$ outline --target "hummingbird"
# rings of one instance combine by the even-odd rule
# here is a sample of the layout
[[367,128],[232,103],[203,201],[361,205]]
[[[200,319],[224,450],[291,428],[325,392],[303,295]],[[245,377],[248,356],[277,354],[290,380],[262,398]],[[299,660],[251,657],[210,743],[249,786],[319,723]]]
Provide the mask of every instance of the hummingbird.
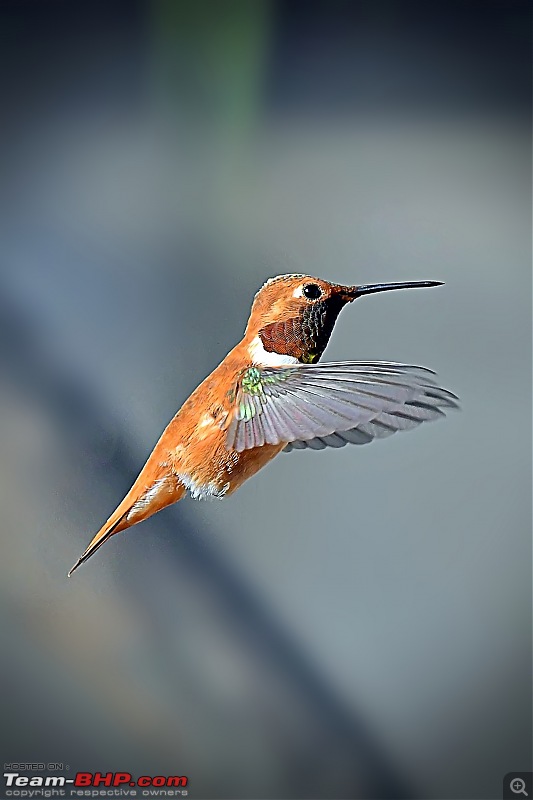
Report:
[[309,449],[339,448],[349,444],[364,444],[443,416],[446,409],[458,407],[457,396],[437,386],[433,371],[422,367],[391,362],[359,361],[320,362],[342,307],[366,295],[386,291],[443,285],[439,280],[345,286],[302,274],[287,274],[268,279],[255,296],[243,338],[204,381],[191,394],[167,426],[129,492],[95,536],[69,572],[69,576],[111,537],[146,519],[189,494],[196,499],[224,498],[232,493],[282,451]]

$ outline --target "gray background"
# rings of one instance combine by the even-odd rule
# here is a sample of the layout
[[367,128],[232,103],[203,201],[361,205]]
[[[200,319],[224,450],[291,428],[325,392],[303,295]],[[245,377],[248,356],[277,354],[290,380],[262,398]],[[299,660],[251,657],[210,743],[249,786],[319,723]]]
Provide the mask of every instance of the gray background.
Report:
[[[5,119],[1,160],[0,452],[3,731],[2,760],[56,760],[76,769],[189,775],[191,797],[374,797],[499,798],[505,772],[531,768],[531,496],[529,11],[526,3],[282,3],[18,3],[2,3],[1,81]],[[283,455],[224,503],[201,504],[188,500],[110,542],[68,582],[65,573],[125,493],[171,415],[242,334],[253,295],[267,276],[298,271],[345,283],[427,279],[445,280],[444,288],[363,298],[341,314],[326,359],[386,359],[430,366],[461,399],[463,410],[438,423],[361,448]]]

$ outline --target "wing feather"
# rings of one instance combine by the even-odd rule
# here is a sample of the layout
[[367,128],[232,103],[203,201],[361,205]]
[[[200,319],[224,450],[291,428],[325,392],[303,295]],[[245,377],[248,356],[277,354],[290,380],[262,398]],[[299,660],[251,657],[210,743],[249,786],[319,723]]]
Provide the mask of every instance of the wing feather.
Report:
[[286,450],[310,448],[343,447],[348,443],[365,444],[376,438],[384,438],[400,430],[410,430],[425,421],[431,421],[444,415],[444,409],[458,408],[457,396],[435,384],[432,371],[422,367],[385,362],[334,362],[312,365],[307,364],[276,368],[251,368],[245,372],[238,386],[234,408],[225,421],[227,447],[240,451],[268,444],[286,444]]

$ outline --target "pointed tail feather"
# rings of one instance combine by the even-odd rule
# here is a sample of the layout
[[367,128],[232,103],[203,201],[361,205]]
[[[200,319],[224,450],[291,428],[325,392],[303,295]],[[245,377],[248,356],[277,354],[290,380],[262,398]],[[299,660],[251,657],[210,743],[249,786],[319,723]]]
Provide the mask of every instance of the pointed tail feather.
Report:
[[142,472],[135,484],[115,511],[96,535],[68,573],[69,578],[78,567],[92,556],[110,537],[130,527],[147,518],[168,505],[175,503],[182,498],[186,491],[185,487],[174,478],[166,473],[140,491],[137,485],[143,474]]
[[70,577],[78,567],[92,556],[113,534],[118,532],[117,528],[120,522],[122,522],[126,516],[128,512],[124,512],[123,516],[121,517],[113,524],[111,526],[107,523],[96,535],[85,550],[72,567],[66,576]]

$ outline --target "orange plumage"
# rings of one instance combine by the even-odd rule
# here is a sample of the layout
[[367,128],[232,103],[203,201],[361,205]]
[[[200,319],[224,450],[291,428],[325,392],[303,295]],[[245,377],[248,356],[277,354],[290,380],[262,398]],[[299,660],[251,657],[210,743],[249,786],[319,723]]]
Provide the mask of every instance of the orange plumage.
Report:
[[244,337],[213,372],[196,388],[166,428],[131,489],[73,567],[69,575],[109,538],[183,498],[187,491],[195,498],[223,497],[232,493],[287,446],[304,447],[341,446],[338,441],[360,443],[391,431],[431,418],[444,406],[455,406],[454,396],[429,384],[403,366],[349,362],[309,367],[320,359],[341,308],[363,294],[398,288],[437,285],[431,282],[346,287],[303,275],[288,275],[269,280],[256,295]]

